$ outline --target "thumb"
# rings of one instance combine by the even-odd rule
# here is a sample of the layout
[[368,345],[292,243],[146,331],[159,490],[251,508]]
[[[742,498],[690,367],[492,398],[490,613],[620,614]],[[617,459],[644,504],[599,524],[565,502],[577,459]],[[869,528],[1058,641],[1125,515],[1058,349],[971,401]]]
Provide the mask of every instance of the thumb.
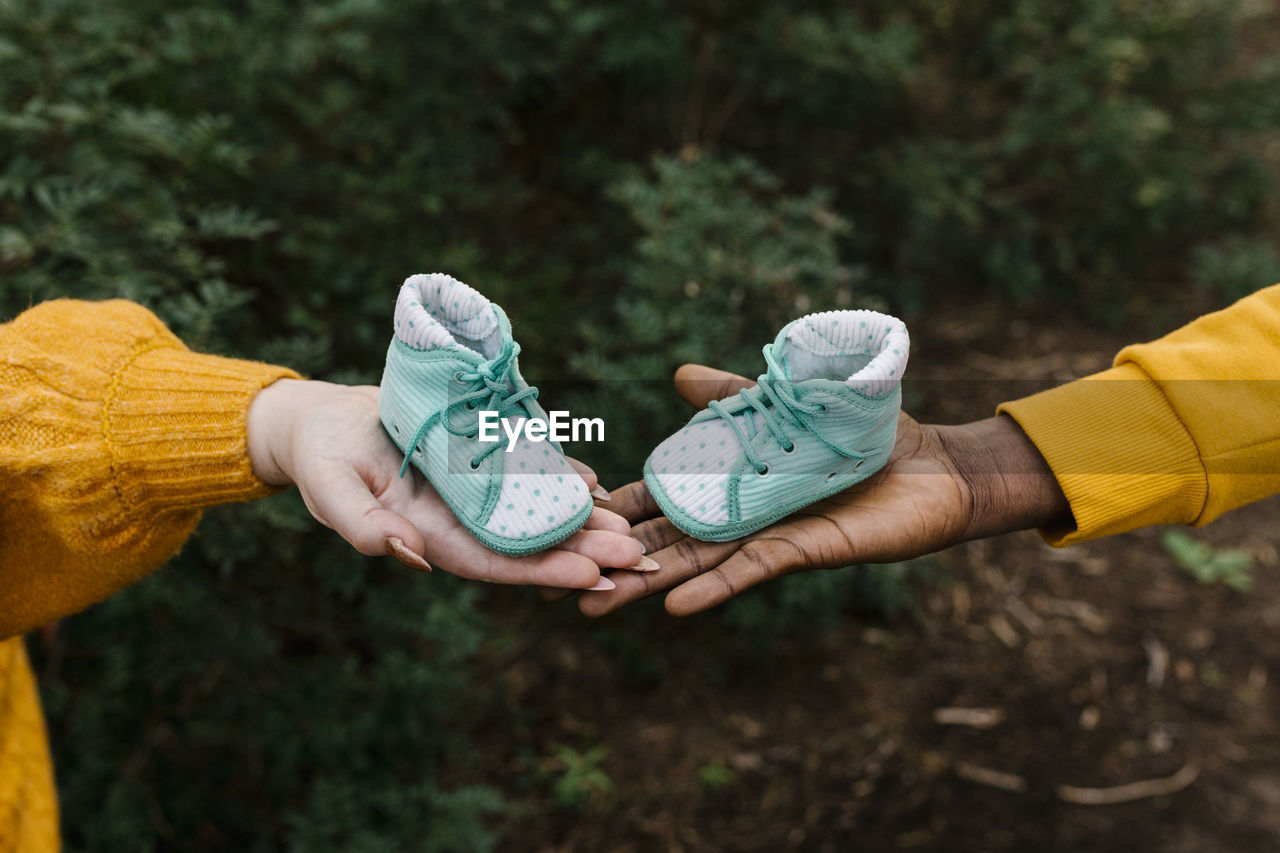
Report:
[[311,482],[298,482],[300,491],[308,508],[318,521],[334,530],[361,553],[370,556],[390,555],[413,568],[429,571],[430,567],[421,556],[426,544],[421,533],[407,518],[383,507],[359,473],[351,468],[341,468]]
[[745,388],[754,386],[756,382],[740,375],[697,364],[684,364],[676,370],[673,381],[677,392],[684,400],[699,409],[706,407],[710,401],[722,399],[733,395]]

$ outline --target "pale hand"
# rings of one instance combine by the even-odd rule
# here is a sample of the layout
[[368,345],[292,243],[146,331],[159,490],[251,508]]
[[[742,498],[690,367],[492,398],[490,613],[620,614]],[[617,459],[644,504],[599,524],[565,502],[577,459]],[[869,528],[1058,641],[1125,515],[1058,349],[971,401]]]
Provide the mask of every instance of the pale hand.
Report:
[[[378,415],[376,386],[343,386],[325,382],[282,379],[259,392],[248,413],[249,453],[256,476],[272,485],[296,484],[308,509],[320,523],[334,530],[364,555],[390,555],[421,571],[434,566],[463,577],[501,583],[585,589],[610,583],[601,577],[600,568],[628,568],[641,561],[642,545],[630,535],[628,522],[615,513],[596,507],[584,528],[551,550],[523,557],[509,557],[492,551],[473,538],[423,476],[412,468],[400,479],[401,454],[384,431]],[[593,471],[571,459],[590,490],[598,485]]]

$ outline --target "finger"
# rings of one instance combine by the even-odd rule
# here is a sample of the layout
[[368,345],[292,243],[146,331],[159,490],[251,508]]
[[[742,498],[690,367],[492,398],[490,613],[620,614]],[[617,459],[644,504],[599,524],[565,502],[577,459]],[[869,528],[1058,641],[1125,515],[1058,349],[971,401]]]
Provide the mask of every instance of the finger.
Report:
[[608,530],[580,530],[558,545],[556,549],[582,555],[592,560],[599,568],[623,568],[633,566],[640,562],[643,555],[641,544],[635,539]]
[[543,601],[553,603],[561,601],[575,594],[578,590],[544,587],[538,591]]
[[598,478],[594,470],[585,464],[574,458],[566,456],[565,458],[586,483],[588,490],[592,493],[593,497],[598,497],[597,491],[605,491],[600,488]]
[[589,557],[573,551],[557,549],[520,557],[502,557],[484,579],[505,584],[523,584],[577,590],[591,588],[602,580],[599,566]]
[[[619,558],[617,561],[608,561],[605,553],[593,550],[602,546],[597,542],[586,543],[594,552],[572,547],[568,550],[574,550],[597,559],[597,565],[613,565],[614,562],[621,563],[638,551],[643,555],[644,545],[637,540],[629,536],[630,527],[624,519],[614,513],[598,508],[592,514],[583,530],[574,536],[581,536],[583,532],[594,530],[599,532],[620,533],[627,536],[629,541],[634,543],[634,547],[616,552]],[[541,599],[550,602],[558,602],[572,595],[576,590],[545,587],[540,590]],[[623,569],[634,569],[645,563],[648,558],[642,556],[634,563],[612,566]],[[614,539],[608,543],[604,543],[603,548],[614,548]],[[565,547],[573,542],[574,537],[557,547]],[[607,563],[602,563],[599,559],[606,559]],[[644,570],[653,570],[646,566]]]
[[635,524],[648,519],[661,516],[661,511],[649,492],[644,481],[637,481],[615,490],[612,494],[613,499],[610,505],[610,510],[620,515],[630,523]]
[[677,392],[684,400],[699,409],[705,408],[713,400],[719,400],[734,395],[744,388],[756,385],[755,381],[733,373],[697,364],[684,364],[676,370],[673,381]]
[[319,521],[335,530],[361,553],[371,557],[388,554],[387,539],[399,539],[408,550],[418,555],[424,554],[425,542],[419,530],[405,517],[383,507],[370,490],[370,486],[354,468],[340,466],[326,470],[318,476],[304,478],[298,485],[307,507]]
[[660,566],[659,571],[642,573],[630,572],[615,572],[610,576],[617,586],[612,591],[584,593],[579,602],[580,612],[591,617],[598,617],[647,596],[670,588],[714,567],[738,549],[739,542],[719,543],[702,542],[685,538],[668,547],[650,555]]
[[654,553],[673,544],[680,539],[685,538],[685,534],[667,519],[663,517],[642,522],[630,528],[630,534],[642,543],[646,553]]
[[722,563],[704,574],[694,577],[673,590],[666,598],[666,609],[673,616],[691,615],[718,605],[757,584],[783,575],[803,565],[803,553],[789,540],[778,538],[748,540],[741,548]]
[[596,506],[587,521],[583,529],[596,530],[605,530],[627,536],[632,536],[631,525],[621,516],[611,510]]

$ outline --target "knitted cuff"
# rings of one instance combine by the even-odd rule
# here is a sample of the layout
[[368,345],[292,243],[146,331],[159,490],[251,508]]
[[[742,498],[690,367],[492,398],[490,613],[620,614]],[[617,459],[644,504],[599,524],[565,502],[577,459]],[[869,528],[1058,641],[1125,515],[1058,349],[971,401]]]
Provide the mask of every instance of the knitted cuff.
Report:
[[111,457],[112,481],[127,512],[199,508],[260,497],[279,491],[254,476],[247,449],[247,412],[256,393],[279,378],[299,376],[287,368],[202,354],[158,342],[158,346],[140,351],[116,373],[104,402],[104,432]]
[[1155,524],[1190,523],[1198,517],[1207,497],[1207,480],[1195,443],[1159,388],[1136,364],[1123,364],[1092,376],[1015,401],[1002,403],[996,411],[1012,416],[1044,456],[1070,504],[1076,528],[1040,530],[1049,544],[1062,546]]

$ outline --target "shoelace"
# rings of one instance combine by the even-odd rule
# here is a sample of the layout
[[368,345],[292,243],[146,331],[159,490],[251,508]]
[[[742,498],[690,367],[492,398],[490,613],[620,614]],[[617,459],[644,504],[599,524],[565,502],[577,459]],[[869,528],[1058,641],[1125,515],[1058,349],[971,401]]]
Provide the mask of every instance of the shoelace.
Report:
[[[791,389],[790,369],[776,360],[772,343],[764,346],[762,351],[766,361],[767,371],[758,377],[758,385],[739,392],[741,402],[730,407],[719,401],[710,401],[708,408],[729,425],[737,437],[748,462],[759,475],[768,474],[768,467],[758,454],[755,439],[766,433],[757,430],[751,437],[736,416],[750,409],[759,413],[767,430],[786,453],[795,450],[795,444],[787,435],[783,427],[784,421],[796,427],[821,435],[812,416],[827,409],[822,403],[806,403],[798,398]],[[833,449],[849,458],[864,458],[866,454],[840,448],[837,444],[823,439]]]
[[[500,419],[518,412],[526,417],[529,413],[524,401],[538,398],[538,390],[533,386],[514,393],[509,390],[512,384],[516,357],[520,351],[519,345],[513,341],[507,341],[492,360],[481,364],[473,371],[457,371],[454,375],[455,381],[474,388],[424,420],[415,433],[404,456],[399,476],[403,478],[407,472],[413,452],[432,426],[439,421],[450,434],[473,439],[478,434],[474,424],[463,430],[455,428],[452,423],[452,414],[461,405],[470,410],[496,411]],[[469,461],[470,467],[474,470],[490,455],[500,449],[502,442],[494,442]],[[471,405],[481,399],[485,401],[483,405]]]

